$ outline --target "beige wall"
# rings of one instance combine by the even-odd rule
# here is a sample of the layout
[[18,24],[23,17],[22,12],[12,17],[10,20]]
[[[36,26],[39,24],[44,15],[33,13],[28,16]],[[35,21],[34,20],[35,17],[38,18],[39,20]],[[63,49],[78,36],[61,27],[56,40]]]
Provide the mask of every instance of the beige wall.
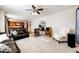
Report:
[[2,11],[0,11],[0,32],[5,32],[5,23],[4,16],[4,12]]
[[47,28],[48,27],[52,27],[52,28],[54,32],[54,33],[59,32],[60,29],[64,27],[69,27],[73,30],[71,31],[75,33],[75,27],[76,13],[76,8],[78,7],[72,7],[74,8],[70,8],[59,12],[53,14],[53,13],[50,15],[49,15],[35,19],[31,20],[32,22],[32,27],[33,29],[38,27],[39,22],[42,20],[44,20],[46,23]]

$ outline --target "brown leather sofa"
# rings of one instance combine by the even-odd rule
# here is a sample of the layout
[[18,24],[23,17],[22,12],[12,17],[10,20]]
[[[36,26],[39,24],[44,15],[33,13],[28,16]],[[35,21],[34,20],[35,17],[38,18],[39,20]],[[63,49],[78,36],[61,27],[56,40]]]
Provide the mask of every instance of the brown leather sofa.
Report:
[[17,33],[16,36],[13,32],[12,36],[14,40],[16,40],[24,38],[29,37],[29,32],[28,32],[24,29],[16,29],[18,30],[13,30]]

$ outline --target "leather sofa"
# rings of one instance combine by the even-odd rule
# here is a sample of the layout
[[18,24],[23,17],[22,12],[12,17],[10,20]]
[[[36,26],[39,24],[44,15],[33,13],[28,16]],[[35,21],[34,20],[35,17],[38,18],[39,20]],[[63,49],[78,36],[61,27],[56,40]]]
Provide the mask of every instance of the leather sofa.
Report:
[[24,29],[17,29],[13,31],[15,33],[12,33],[12,36],[14,40],[16,40],[24,38],[29,37],[29,32],[28,32]]

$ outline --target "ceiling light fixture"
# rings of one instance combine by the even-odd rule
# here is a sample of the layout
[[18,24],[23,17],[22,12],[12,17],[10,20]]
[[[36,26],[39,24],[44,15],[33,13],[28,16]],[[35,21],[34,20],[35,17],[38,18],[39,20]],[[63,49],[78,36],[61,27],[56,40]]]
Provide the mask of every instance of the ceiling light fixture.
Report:
[[32,12],[32,15],[38,15],[38,13],[36,12]]

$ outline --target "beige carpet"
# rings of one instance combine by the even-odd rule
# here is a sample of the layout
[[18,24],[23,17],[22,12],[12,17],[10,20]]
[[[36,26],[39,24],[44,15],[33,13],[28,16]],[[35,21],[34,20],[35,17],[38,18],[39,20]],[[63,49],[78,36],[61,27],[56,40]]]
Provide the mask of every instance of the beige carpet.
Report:
[[43,36],[37,37],[35,37],[31,36],[31,37],[18,40],[16,42],[21,51],[21,53],[75,53],[77,49],[78,51],[79,47],[78,45],[76,48],[72,48],[68,47],[67,43],[62,43],[60,44],[56,41],[51,38]]

